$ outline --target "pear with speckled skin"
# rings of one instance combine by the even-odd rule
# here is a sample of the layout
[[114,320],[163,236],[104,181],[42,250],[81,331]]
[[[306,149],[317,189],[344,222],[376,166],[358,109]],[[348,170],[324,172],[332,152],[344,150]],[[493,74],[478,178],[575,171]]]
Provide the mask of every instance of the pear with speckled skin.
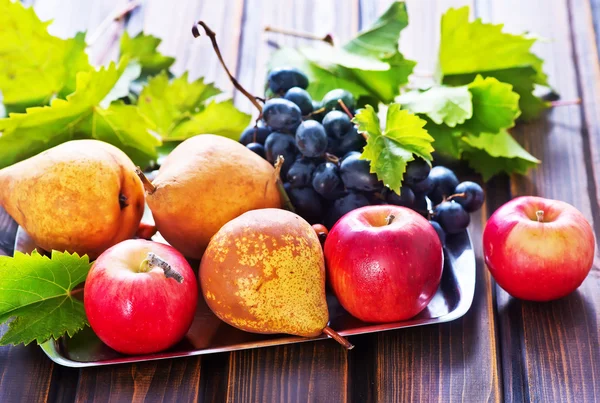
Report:
[[310,224],[296,214],[281,209],[260,209],[247,212],[224,225],[211,240],[202,259],[200,267],[200,283],[206,303],[220,319],[237,328],[254,333],[283,333],[307,337],[321,335],[329,320],[325,292],[325,272],[323,252],[319,240]]
[[134,235],[139,225],[144,209],[144,192],[142,184],[135,171],[135,165],[121,150],[105,142],[94,140],[75,140],[61,144],[39,154],[0,170],[0,204],[31,237],[38,246],[47,251],[55,250],[73,252],[95,258],[108,248]]

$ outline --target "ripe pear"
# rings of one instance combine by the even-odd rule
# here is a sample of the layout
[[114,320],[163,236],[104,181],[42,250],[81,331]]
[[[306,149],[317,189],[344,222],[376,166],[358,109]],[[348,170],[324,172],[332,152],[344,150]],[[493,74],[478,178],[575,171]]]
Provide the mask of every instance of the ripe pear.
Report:
[[171,152],[161,166],[153,182],[146,187],[148,205],[151,210],[158,230],[165,240],[187,257],[200,259],[211,238],[224,224],[249,210],[271,207],[281,207],[281,199],[276,182],[275,170],[268,162],[236,141],[220,136],[206,134],[193,137],[184,141]]
[[81,255],[86,254],[93,259],[110,247],[134,235],[140,222],[144,208],[144,193],[142,183],[136,174],[134,164],[121,150],[107,143],[95,140],[74,140],[59,145],[32,157],[0,170],[0,204],[32,238],[38,246],[47,251],[53,250],[75,252]]
[[283,333],[307,337],[317,336],[325,332],[351,349],[348,342],[328,327],[329,317],[325,291],[325,270],[323,253],[320,242],[312,226],[301,217],[289,211],[278,209],[260,209],[247,212],[224,225],[211,240],[201,261],[199,272],[199,280],[206,303],[220,319],[235,327],[248,332],[269,334],[274,333]]

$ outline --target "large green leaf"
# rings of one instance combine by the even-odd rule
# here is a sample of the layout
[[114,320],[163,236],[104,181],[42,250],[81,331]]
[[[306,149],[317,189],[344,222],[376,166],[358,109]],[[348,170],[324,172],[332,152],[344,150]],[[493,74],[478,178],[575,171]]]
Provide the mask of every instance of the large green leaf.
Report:
[[157,158],[155,148],[162,142],[148,131],[154,127],[151,122],[140,114],[137,107],[112,103],[108,109],[100,108],[100,103],[110,92],[125,70],[128,62],[125,58],[116,66],[113,62],[109,67],[94,71],[77,73],[76,91],[65,99],[54,99],[50,106],[29,108],[26,113],[11,113],[8,118],[0,119],[0,168],[30,157],[42,151],[69,140],[81,138],[92,138],[106,141],[124,150],[137,165],[145,166]]
[[472,95],[467,86],[455,87],[438,86],[425,91],[411,91],[400,96],[397,101],[405,109],[417,114],[424,114],[436,124],[441,125],[442,123],[450,127],[454,127],[458,124],[462,124],[473,116],[473,112]]
[[503,82],[513,84],[513,90],[520,95],[520,107],[523,119],[527,120],[538,116],[541,111],[550,105],[532,94],[536,85],[548,86],[547,77],[543,70],[543,60],[531,52],[532,45],[536,42],[537,38],[526,35],[515,35],[503,32],[503,24],[498,25],[483,23],[480,18],[469,23],[469,7],[465,7],[457,9],[449,9],[442,18],[439,58],[439,67],[444,83],[452,85],[463,85],[473,80],[478,73],[484,77],[494,77]]
[[171,65],[175,62],[175,58],[162,55],[157,49],[162,39],[141,32],[133,38],[125,31],[121,39],[120,46],[121,56],[126,56],[133,60],[135,60],[140,64],[142,69],[141,74],[143,76],[154,75],[159,73],[164,70],[168,70]]
[[12,319],[6,332],[0,340],[0,345],[15,344],[28,344],[35,340],[39,345],[51,339],[57,339],[66,333],[71,336],[88,325],[83,303],[73,297],[72,292],[74,288],[85,280],[91,265],[87,256],[79,257],[78,255],[53,251],[50,259],[35,252],[29,255],[16,252],[14,257],[0,256],[0,324]]
[[535,166],[541,162],[521,147],[507,131],[502,131],[496,134],[482,133],[478,136],[472,135],[463,136],[462,140],[463,158],[466,159],[471,167],[481,174],[486,181],[496,174],[503,172],[510,174],[513,173],[525,174],[531,168]]
[[26,8],[18,2],[7,0],[0,0],[0,53],[2,61],[0,65],[0,90],[3,94],[5,104],[10,111],[21,111],[30,106],[48,104],[53,97],[66,95],[74,90],[76,72],[91,70],[85,50],[84,34],[80,34],[70,39],[60,39],[49,34],[46,29],[51,22],[41,22],[32,8]]

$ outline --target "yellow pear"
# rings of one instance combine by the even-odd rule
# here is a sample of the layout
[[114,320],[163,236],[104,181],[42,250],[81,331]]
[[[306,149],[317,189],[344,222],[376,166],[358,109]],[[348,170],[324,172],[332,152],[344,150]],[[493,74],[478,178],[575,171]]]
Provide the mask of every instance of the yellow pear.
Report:
[[94,258],[111,246],[134,235],[142,217],[144,206],[143,186],[136,174],[134,164],[121,150],[107,143],[95,140],[75,140],[61,144],[30,158],[0,170],[0,203],[19,225],[23,227],[39,247],[48,251],[53,250],[74,252]]
[[307,337],[317,336],[326,333],[349,348],[350,344],[327,326],[329,319],[325,290],[325,267],[321,244],[312,226],[301,217],[289,211],[278,209],[261,209],[247,212],[224,225],[211,240],[200,264],[199,277],[203,295],[210,309],[223,321],[242,330],[257,333],[283,333]]
[[224,224],[247,211],[260,208],[281,207],[281,200],[276,182],[275,170],[268,162],[236,141],[221,136],[211,135],[199,135],[184,141],[173,150],[165,160],[152,184],[147,184],[147,203],[151,210],[158,230],[169,243],[189,258],[200,259],[211,238]]

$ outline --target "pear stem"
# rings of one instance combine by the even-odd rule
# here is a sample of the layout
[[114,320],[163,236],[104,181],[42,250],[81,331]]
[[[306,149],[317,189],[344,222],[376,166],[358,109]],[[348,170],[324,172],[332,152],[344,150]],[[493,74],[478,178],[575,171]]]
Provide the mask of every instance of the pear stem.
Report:
[[273,176],[279,193],[285,209],[294,213],[296,212],[294,207],[283,185],[283,183],[280,177],[280,173],[282,166],[284,162],[284,156],[279,155],[274,165],[275,169]]
[[135,171],[138,176],[142,182],[143,185],[145,189],[148,194],[153,194],[156,190],[157,188],[150,181],[145,175],[142,171],[139,166],[137,166]]
[[323,329],[323,333],[327,335],[339,343],[344,347],[349,350],[353,349],[354,345],[350,343],[350,342],[328,326],[327,326]]
[[149,269],[157,267],[161,268],[164,272],[166,278],[172,278],[179,283],[183,283],[184,279],[182,275],[177,271],[171,267],[171,265],[161,258],[152,252],[149,252],[146,259],[144,261],[147,265]]

